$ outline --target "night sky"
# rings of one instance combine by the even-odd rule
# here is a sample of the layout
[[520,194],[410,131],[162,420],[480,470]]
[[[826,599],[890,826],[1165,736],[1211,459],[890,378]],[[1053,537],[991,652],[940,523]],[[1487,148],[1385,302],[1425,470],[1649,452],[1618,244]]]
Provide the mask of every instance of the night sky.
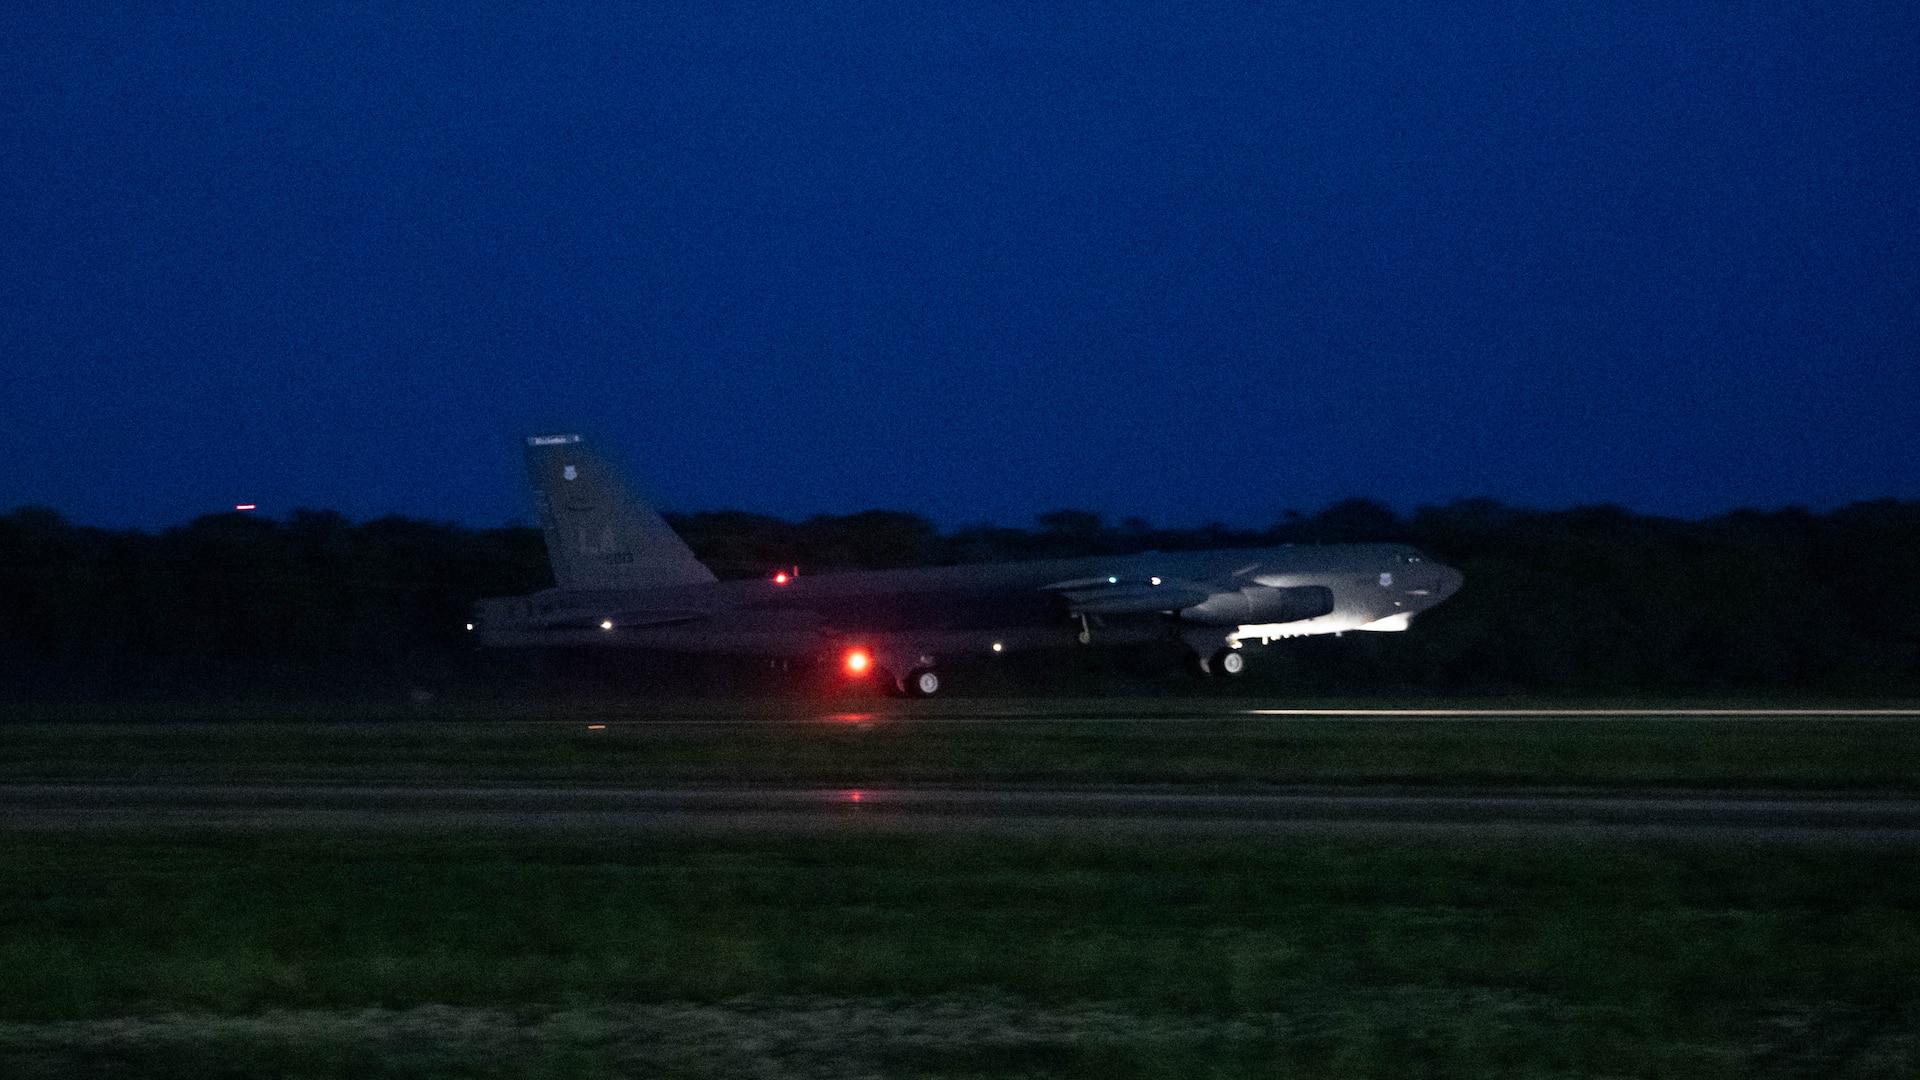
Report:
[[247,502],[494,524],[530,514],[516,443],[523,432],[582,429],[608,445],[673,509],[748,509],[793,517],[885,506],[955,525],[1077,507],[1169,525],[1256,524],[1359,494],[1402,508],[1478,495],[1539,508],[1604,502],[1678,516],[1920,493],[1920,3],[908,3],[10,3],[0,10],[0,508],[38,502],[87,524],[161,526]]

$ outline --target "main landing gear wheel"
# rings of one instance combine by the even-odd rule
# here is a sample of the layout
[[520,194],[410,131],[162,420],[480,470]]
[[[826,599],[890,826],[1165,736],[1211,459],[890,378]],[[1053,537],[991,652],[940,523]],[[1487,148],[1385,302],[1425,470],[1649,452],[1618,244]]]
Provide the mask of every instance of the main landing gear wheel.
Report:
[[1246,664],[1246,658],[1242,652],[1231,649],[1222,649],[1212,657],[1211,669],[1215,672],[1229,676],[1238,676],[1244,672]]
[[938,693],[941,686],[940,676],[932,669],[923,667],[911,671],[905,681],[905,689],[910,696],[922,698],[932,697]]

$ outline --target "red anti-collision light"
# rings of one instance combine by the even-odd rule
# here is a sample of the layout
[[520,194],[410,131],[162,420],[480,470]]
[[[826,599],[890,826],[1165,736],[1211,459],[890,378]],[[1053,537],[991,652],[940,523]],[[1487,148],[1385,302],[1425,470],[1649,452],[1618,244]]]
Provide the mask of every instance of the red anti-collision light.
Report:
[[789,575],[785,572],[780,572],[775,574],[772,580],[777,585],[784,585],[788,583],[790,579]]
[[867,672],[871,664],[871,658],[865,651],[856,649],[849,652],[846,657],[845,662],[848,671],[857,676]]

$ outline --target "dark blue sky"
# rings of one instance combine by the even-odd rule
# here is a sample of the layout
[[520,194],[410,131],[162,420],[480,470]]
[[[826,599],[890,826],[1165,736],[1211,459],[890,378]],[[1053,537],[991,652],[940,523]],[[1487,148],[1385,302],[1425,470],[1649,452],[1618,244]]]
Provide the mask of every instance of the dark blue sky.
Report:
[[14,3],[0,13],[0,507],[43,502],[89,524],[166,525],[242,501],[493,523],[528,512],[514,439],[538,427],[582,427],[612,444],[672,507],[803,515],[881,507],[923,511],[947,525],[1075,506],[1169,524],[1270,522],[1281,510],[1366,494],[1403,508],[1477,494],[1539,507],[1608,501],[1668,515],[1920,494],[1920,4],[1886,3],[1032,3],[930,4]]

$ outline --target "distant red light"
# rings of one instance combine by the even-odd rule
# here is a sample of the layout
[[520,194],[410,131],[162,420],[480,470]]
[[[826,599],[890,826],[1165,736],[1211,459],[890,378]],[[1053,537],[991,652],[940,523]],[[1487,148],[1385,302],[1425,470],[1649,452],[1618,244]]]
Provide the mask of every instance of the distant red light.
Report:
[[871,665],[871,657],[863,650],[856,649],[849,652],[846,657],[845,662],[848,671],[856,675],[865,674]]
[[775,574],[772,580],[777,585],[784,585],[788,583],[790,579],[789,575],[785,572],[780,572]]

